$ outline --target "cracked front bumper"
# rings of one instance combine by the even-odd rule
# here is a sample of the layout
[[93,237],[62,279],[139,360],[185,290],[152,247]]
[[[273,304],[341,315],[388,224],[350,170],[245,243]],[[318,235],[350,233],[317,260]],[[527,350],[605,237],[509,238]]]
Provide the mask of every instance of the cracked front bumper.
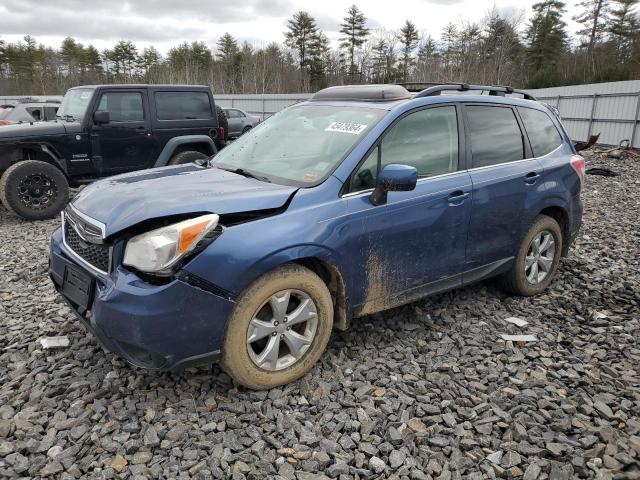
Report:
[[[57,229],[52,238],[50,255],[49,274],[57,290],[71,307],[84,327],[96,336],[102,345],[135,365],[150,369],[173,370],[190,365],[210,362],[218,357],[221,349],[227,320],[235,304],[232,300],[220,296],[181,280],[175,279],[163,285],[153,285],[142,280],[135,274],[121,267],[108,275],[99,274],[91,271],[76,261],[62,241],[61,231]],[[86,309],[64,291],[65,273],[67,268],[80,269],[94,283],[88,289],[91,299]]]

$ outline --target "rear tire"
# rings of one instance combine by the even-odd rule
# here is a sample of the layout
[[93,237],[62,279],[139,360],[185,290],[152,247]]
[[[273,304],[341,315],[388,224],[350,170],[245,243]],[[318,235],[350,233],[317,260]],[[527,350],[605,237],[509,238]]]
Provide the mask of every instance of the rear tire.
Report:
[[198,151],[184,151],[174,154],[167,164],[168,165],[179,165],[183,164],[192,163],[198,160],[203,160],[209,158],[206,154]]
[[253,128],[250,126],[245,126],[247,127],[243,127],[245,128],[243,129],[241,134],[245,134],[246,133]]
[[[325,284],[315,273],[297,264],[288,264],[267,273],[252,283],[239,297],[227,324],[222,354],[222,366],[235,381],[249,388],[259,390],[272,388],[294,381],[306,374],[322,356],[330,337],[333,324],[333,304],[330,292]],[[258,319],[274,331],[257,336],[257,341],[250,338],[256,331],[254,322]],[[276,311],[270,308],[275,297],[283,302],[282,312],[287,312],[278,325]],[[303,347],[298,350],[288,348],[291,333],[291,340],[306,339]],[[260,362],[260,358],[269,349],[275,352],[277,360]],[[303,301],[312,313],[296,314],[302,311]],[[278,343],[278,349],[269,348],[271,341]],[[297,303],[296,297],[304,299]]]
[[28,220],[38,220],[50,218],[58,214],[67,204],[69,196],[69,186],[65,175],[56,167],[46,162],[35,160],[24,160],[14,164],[7,169],[0,179],[0,200],[7,210]]
[[499,285],[505,290],[510,293],[523,296],[531,296],[539,294],[547,288],[556,273],[561,256],[563,241],[561,230],[556,220],[545,215],[540,215],[536,219],[522,241],[513,264],[510,270],[498,278]]

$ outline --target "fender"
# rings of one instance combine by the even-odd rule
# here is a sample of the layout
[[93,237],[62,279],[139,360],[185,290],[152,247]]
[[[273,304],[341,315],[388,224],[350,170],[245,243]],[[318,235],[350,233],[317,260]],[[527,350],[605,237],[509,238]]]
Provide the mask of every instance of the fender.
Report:
[[336,268],[342,274],[345,270],[340,255],[336,252],[325,246],[317,244],[300,244],[286,247],[280,250],[272,252],[258,260],[247,268],[239,281],[240,285],[240,291],[244,290],[253,281],[265,273],[276,268],[281,265],[290,262],[307,258],[316,258],[329,264]]
[[[10,145],[3,145],[2,147],[9,147],[5,149],[3,148],[4,152],[14,152],[23,149],[29,149],[42,152],[48,158],[50,162],[57,167],[68,177],[67,161],[58,153],[54,147],[46,142],[35,142],[31,141],[27,142],[23,142],[18,140]],[[13,162],[12,161],[4,162],[2,158],[0,158],[0,168],[5,168],[5,162],[7,169]],[[22,158],[16,158],[16,160],[25,160]]]
[[214,155],[217,151],[214,141],[210,136],[204,135],[187,135],[183,136],[175,137],[168,141],[160,154],[153,167],[159,167],[166,166],[178,146],[199,143],[205,143],[209,145],[211,154]]

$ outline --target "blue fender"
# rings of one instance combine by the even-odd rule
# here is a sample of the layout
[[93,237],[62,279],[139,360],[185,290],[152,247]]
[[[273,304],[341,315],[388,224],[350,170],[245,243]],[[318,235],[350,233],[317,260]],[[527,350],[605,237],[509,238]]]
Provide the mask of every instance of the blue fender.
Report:
[[211,149],[211,154],[214,155],[217,151],[215,144],[212,138],[206,135],[187,135],[171,138],[166,144],[155,163],[153,168],[158,167],[166,166],[178,146],[187,144],[204,143],[208,144]]

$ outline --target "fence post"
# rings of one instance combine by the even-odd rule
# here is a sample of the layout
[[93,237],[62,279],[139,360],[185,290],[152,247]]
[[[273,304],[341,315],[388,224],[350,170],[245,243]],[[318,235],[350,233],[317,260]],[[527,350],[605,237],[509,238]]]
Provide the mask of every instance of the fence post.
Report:
[[263,94],[262,99],[262,117],[263,121],[265,118],[265,114],[266,108],[265,104],[266,100]]
[[596,107],[598,95],[597,93],[594,93],[592,99],[591,113],[590,113],[588,130],[587,137],[587,142],[588,142],[592,132],[592,127],[594,119],[594,115]]
[[560,104],[561,96],[559,95],[557,95],[556,106],[557,109],[559,114],[562,116],[561,112],[560,111]]
[[631,148],[635,148],[634,144],[636,133],[637,128],[640,120],[639,118],[640,110],[640,91],[638,91],[637,96],[637,100],[636,109],[634,117],[634,120],[632,124],[632,132],[629,147]]

